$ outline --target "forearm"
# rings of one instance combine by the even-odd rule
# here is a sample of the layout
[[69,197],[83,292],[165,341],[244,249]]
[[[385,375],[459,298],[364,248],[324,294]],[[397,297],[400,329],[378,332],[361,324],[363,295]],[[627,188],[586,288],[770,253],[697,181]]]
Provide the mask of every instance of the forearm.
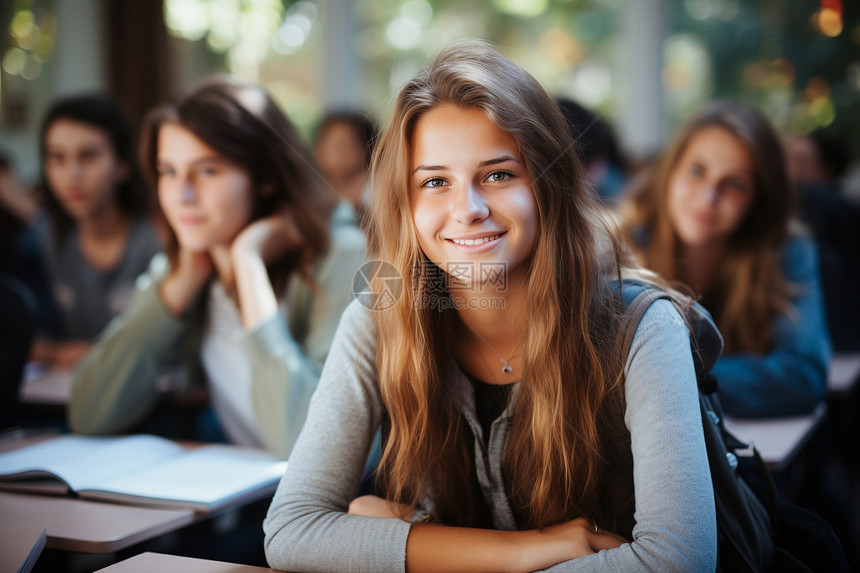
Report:
[[307,358],[298,344],[292,337],[282,317],[276,314],[258,326],[244,341],[244,347],[250,359],[253,380],[252,397],[261,435],[268,450],[283,459],[287,458],[304,422],[312,395],[319,381],[321,366]]
[[824,397],[826,390],[826,367],[824,361],[795,352],[781,351],[764,356],[750,355],[738,355],[721,358],[712,370],[718,381],[721,402],[727,414],[740,417],[751,417],[801,415],[812,411]]
[[258,255],[249,253],[239,256],[234,256],[233,262],[242,323],[246,330],[252,330],[260,324],[278,313],[278,302],[271,283],[265,263]]
[[412,526],[407,542],[406,553],[406,570],[410,573],[441,571],[481,572],[530,571],[552,565],[554,561],[529,569],[523,568],[518,559],[517,550],[524,550],[529,540],[536,534],[530,531],[518,532],[453,527],[429,524],[417,524]]
[[122,430],[132,425],[148,411],[157,398],[155,380],[178,358],[177,347],[185,326],[172,317],[159,300],[155,284],[148,289],[138,292],[132,304],[124,314],[112,321],[84,361],[76,369],[72,384],[72,390],[68,413],[70,426],[74,431],[84,433],[108,433]]

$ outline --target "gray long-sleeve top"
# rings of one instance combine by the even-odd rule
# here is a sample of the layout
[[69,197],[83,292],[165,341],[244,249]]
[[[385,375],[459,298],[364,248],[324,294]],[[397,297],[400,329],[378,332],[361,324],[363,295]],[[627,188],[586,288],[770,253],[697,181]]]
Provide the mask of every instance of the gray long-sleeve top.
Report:
[[[358,484],[367,454],[385,410],[377,383],[373,319],[369,312],[354,301],[344,314],[302,430],[264,524],[267,557],[272,567],[294,571],[405,571],[406,542],[411,524],[405,521],[345,514]],[[670,302],[657,301],[648,309],[636,331],[626,365],[626,424],[631,436],[636,504],[632,542],[557,565],[550,571],[656,571],[665,572],[714,571],[716,564],[716,523],[713,492],[702,429],[688,330]],[[490,472],[477,475],[499,530],[516,527],[499,479],[504,438],[497,438],[503,424],[494,424],[485,455],[479,425],[473,423],[477,461],[487,454]],[[464,374],[458,369],[451,384],[467,419],[474,418],[474,403]],[[499,419],[511,413],[509,406]]]

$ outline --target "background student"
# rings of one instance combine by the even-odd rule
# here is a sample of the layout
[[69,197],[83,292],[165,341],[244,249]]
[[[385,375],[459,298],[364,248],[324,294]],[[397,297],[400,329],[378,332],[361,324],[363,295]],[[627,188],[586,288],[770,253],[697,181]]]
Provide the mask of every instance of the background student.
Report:
[[785,145],[788,174],[799,192],[798,217],[807,227],[816,244],[820,259],[821,277],[830,337],[835,351],[860,352],[860,305],[857,301],[856,286],[860,281],[860,205],[850,200],[844,191],[844,178],[849,164],[850,152],[849,142],[823,130],[819,129],[808,134],[791,137]]
[[142,149],[143,167],[157,183],[160,204],[170,228],[167,255],[155,258],[147,275],[141,277],[133,304],[103,335],[90,357],[76,372],[69,411],[71,429],[85,434],[124,431],[142,419],[156,402],[158,375],[182,363],[187,369],[193,385],[207,383],[218,422],[232,443],[265,448],[285,459],[298,433],[340,316],[347,303],[352,278],[364,255],[363,235],[354,225],[352,210],[336,203],[289,121],[260,86],[222,78],[205,84],[176,103],[153,112],[146,122]]
[[[466,41],[450,46],[400,91],[390,125],[382,135],[374,160],[370,231],[374,257],[391,264],[408,281],[396,301],[366,297],[352,303],[344,315],[304,427],[265,522],[267,556],[272,567],[288,570],[459,571],[535,570],[561,564],[557,570],[642,570],[707,571],[716,567],[716,536],[713,492],[703,438],[688,330],[670,302],[657,302],[646,312],[627,358],[614,353],[622,309],[610,286],[622,271],[615,262],[625,258],[620,238],[602,224],[560,110],[533,78],[486,43]],[[612,515],[603,483],[612,453],[627,448],[634,460],[636,515]],[[383,497],[353,498],[374,433],[381,426],[386,437],[378,473]],[[391,288],[391,279],[380,281],[378,293]]]
[[94,340],[111,319],[125,308],[131,297],[135,278],[144,271],[153,255],[161,250],[161,243],[149,220],[151,202],[135,161],[132,128],[119,106],[108,98],[96,95],[85,95],[57,101],[48,111],[43,121],[40,139],[42,176],[39,187],[49,215],[42,242],[49,281],[60,317],[61,329],[53,337],[36,340],[32,354],[32,359],[66,368],[74,367],[88,352]]
[[369,201],[369,191],[368,184],[370,163],[374,145],[378,130],[374,122],[363,113],[344,111],[328,113],[322,120],[317,130],[314,146],[314,155],[322,173],[326,180],[340,198],[346,200],[360,213],[364,211]]
[[627,222],[629,236],[647,266],[669,280],[681,282],[693,290],[712,313],[725,340],[724,354],[711,372],[718,378],[721,399],[727,414],[747,417],[803,414],[811,411],[824,398],[829,347],[815,248],[810,240],[790,226],[794,195],[787,178],[782,148],[768,121],[756,110],[739,103],[719,102],[706,106],[681,128],[650,174],[633,190],[621,210]]

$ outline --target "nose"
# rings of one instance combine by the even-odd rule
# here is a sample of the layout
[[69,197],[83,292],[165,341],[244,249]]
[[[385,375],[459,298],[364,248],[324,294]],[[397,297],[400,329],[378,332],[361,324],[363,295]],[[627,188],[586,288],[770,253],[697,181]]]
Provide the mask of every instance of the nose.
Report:
[[452,201],[452,216],[457,223],[467,224],[471,224],[482,221],[489,216],[489,207],[482,193],[473,184],[463,185],[463,187],[454,193]]
[[81,179],[83,175],[83,163],[78,160],[73,160],[69,162],[69,174],[72,179],[77,180]]
[[713,206],[717,204],[720,192],[720,188],[718,182],[708,182],[704,187],[701,196],[703,203],[709,206]]
[[185,181],[181,183],[180,195],[180,199],[183,204],[190,204],[195,202],[197,198],[197,194],[195,189],[193,185],[190,181]]

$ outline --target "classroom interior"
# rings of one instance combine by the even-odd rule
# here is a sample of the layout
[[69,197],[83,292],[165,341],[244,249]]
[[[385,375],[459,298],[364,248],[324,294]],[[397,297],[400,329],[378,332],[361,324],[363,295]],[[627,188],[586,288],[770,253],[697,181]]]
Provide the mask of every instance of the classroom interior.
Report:
[[[726,429],[759,449],[781,499],[819,514],[832,527],[853,570],[860,570],[860,460],[855,443],[860,429],[860,311],[852,286],[860,275],[860,3],[840,0],[781,0],[765,3],[746,0],[177,0],[130,2],[110,0],[4,0],[0,5],[0,138],[0,210],[26,214],[32,222],[47,218],[40,187],[43,171],[43,119],[55,101],[83,94],[103,94],[120,103],[135,132],[135,147],[150,111],[185,94],[210,78],[231,76],[263,86],[291,122],[302,143],[313,153],[322,120],[331,112],[359,114],[385,129],[398,88],[444,46],[461,38],[482,38],[497,44],[507,56],[532,74],[555,99],[577,103],[583,153],[589,153],[591,185],[610,209],[618,209],[632,183],[652,169],[680,126],[708,101],[735,99],[760,110],[775,130],[790,160],[817,133],[837,144],[840,172],[825,180],[801,180],[800,167],[787,170],[797,188],[815,190],[799,197],[793,214],[817,245],[827,352],[825,397],[799,415],[727,416]],[[253,477],[232,482],[197,505],[108,500],[76,491],[8,487],[12,453],[69,435],[68,409],[77,360],[61,368],[33,359],[29,337],[8,326],[30,320],[22,310],[29,300],[17,298],[4,281],[16,272],[3,243],[0,253],[0,322],[6,322],[0,343],[0,381],[0,571],[221,571],[268,572],[261,527],[283,468],[283,456],[261,452],[254,463],[202,456],[206,442],[231,441],[219,424],[210,393],[205,388],[183,391],[188,372],[175,372],[152,383],[160,388],[151,414],[134,424],[132,434],[155,434],[180,444],[179,453],[201,455],[200,474],[182,469],[185,480],[205,480],[206,472],[229,476],[243,466]],[[128,442],[93,465],[128,465],[145,448]],[[63,449],[72,457],[88,455],[86,443],[67,442],[49,455],[59,460]],[[353,297],[361,294],[350,270],[341,282],[351,284]],[[7,242],[12,225],[0,231],[0,239]]]

